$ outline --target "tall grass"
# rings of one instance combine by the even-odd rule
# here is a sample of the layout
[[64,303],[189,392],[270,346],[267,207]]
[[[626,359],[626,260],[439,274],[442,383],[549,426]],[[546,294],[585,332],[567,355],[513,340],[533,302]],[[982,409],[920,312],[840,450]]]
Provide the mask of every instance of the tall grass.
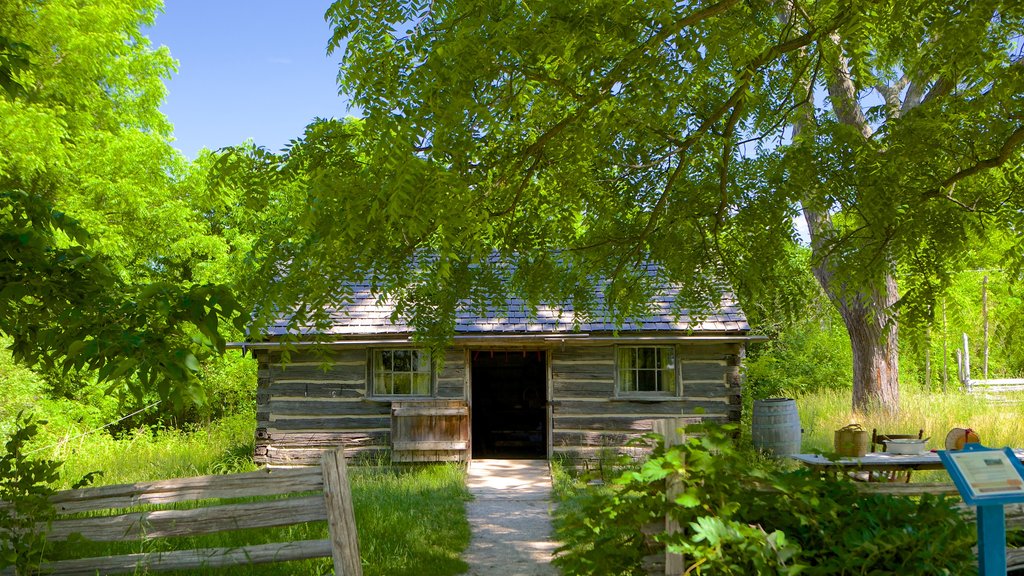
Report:
[[[470,497],[465,485],[465,468],[459,465],[451,464],[400,469],[350,467],[350,478],[364,572],[367,576],[399,575],[436,576],[460,574],[469,567],[459,557],[471,539],[464,504]],[[99,470],[103,473],[93,485],[124,483],[198,475],[240,472],[256,469],[252,457],[255,422],[250,414],[225,418],[206,427],[190,431],[142,429],[115,439],[102,432],[72,439],[71,435],[55,445],[45,445],[39,455],[65,460],[60,488],[66,488],[88,472]],[[91,555],[103,555],[207,547],[232,547],[269,542],[327,538],[327,522],[314,522],[288,527],[230,532],[191,538],[162,539],[128,544],[76,543],[56,546],[54,559]],[[217,574],[250,575],[329,574],[332,570],[330,558],[259,566],[242,566],[208,572]],[[194,507],[195,503],[181,503],[172,508]]]
[[832,450],[834,441],[833,432],[851,423],[859,423],[869,432],[875,428],[881,433],[904,434],[916,434],[918,430],[924,430],[924,436],[931,438],[927,444],[930,449],[943,449],[946,434],[954,427],[975,429],[984,445],[995,447],[1009,446],[1024,447],[1024,405],[996,404],[975,396],[957,392],[943,394],[901,389],[899,409],[894,415],[882,412],[865,415],[853,412],[851,408],[851,394],[849,390],[831,390],[806,395],[796,400],[803,430],[803,450]]
[[84,475],[93,471],[103,472],[95,484],[99,485],[127,483],[168,478],[250,471],[256,469],[252,459],[254,444],[254,423],[252,415],[234,415],[193,430],[160,429],[154,431],[144,428],[114,438],[102,431],[78,437],[70,433],[63,439],[45,448],[40,452],[50,458],[64,461],[60,488],[67,488]]

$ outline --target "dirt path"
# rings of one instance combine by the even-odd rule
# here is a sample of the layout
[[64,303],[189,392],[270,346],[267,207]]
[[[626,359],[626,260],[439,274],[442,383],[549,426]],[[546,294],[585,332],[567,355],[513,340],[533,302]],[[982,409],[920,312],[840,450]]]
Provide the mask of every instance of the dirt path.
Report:
[[469,468],[468,486],[475,499],[467,504],[467,514],[472,532],[471,542],[463,557],[470,567],[468,574],[475,576],[553,576],[559,573],[550,563],[551,555],[556,546],[551,540],[552,528],[549,510],[551,503],[551,480],[547,461],[540,460],[473,460]]

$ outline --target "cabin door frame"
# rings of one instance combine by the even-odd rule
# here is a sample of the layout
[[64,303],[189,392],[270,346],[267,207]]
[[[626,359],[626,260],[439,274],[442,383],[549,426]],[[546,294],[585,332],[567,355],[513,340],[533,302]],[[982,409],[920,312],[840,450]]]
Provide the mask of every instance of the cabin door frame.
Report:
[[[551,354],[549,348],[518,346],[520,347],[466,348],[466,396],[470,411],[470,442],[472,458],[485,458],[494,457],[550,459],[552,452],[552,429],[553,421],[551,371]],[[509,455],[503,457],[500,443],[516,445],[517,439],[500,430],[498,438],[491,436],[487,426],[496,426],[502,416],[493,414],[495,398],[482,399],[483,386],[478,386],[475,377],[481,377],[477,367],[483,365],[484,369],[496,367],[491,362],[492,353],[495,357],[502,355],[536,358],[529,362],[532,382],[521,389],[527,394],[522,408],[527,410],[533,398],[529,397],[536,391],[536,414],[530,417],[538,418],[541,426],[539,439],[530,442],[529,450],[533,454],[525,456],[514,449],[506,451]],[[518,410],[515,398],[505,403],[509,408],[506,412]],[[486,353],[486,360],[480,361]],[[528,430],[520,430],[524,435]]]

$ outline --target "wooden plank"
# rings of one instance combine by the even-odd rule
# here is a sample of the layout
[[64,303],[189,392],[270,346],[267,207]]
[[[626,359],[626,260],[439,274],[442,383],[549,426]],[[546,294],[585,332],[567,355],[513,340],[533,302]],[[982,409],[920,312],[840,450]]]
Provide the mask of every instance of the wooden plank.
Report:
[[552,443],[557,446],[581,446],[586,447],[619,446],[632,442],[639,441],[643,436],[643,432],[604,432],[572,431],[554,430],[552,434]]
[[1007,567],[1008,571],[1017,569],[1024,568],[1024,548],[1007,548]]
[[361,398],[366,396],[366,382],[354,383],[317,382],[271,382],[270,384],[259,389],[259,394],[267,394],[271,396],[286,397],[335,398]]
[[683,390],[684,398],[689,399],[712,398],[720,398],[740,393],[738,389],[729,387],[725,384],[724,375],[722,380],[714,382],[688,382],[684,381],[683,386]]
[[567,338],[565,349],[559,347],[553,348],[551,357],[552,367],[557,366],[562,361],[583,361],[587,360],[606,361],[614,358],[614,346],[588,346],[584,347],[574,346],[570,346]]
[[284,430],[378,430],[390,428],[390,416],[388,416],[377,418],[326,417],[312,418],[279,419],[267,422],[265,427],[269,429]]
[[[564,417],[553,418],[553,429],[557,431],[611,431],[628,432],[635,431],[648,432],[652,430],[652,421],[657,418],[638,416],[615,417],[605,416]],[[721,422],[727,421],[727,414],[709,414],[699,415],[700,419]]]
[[591,380],[587,381],[577,381],[551,380],[552,388],[553,400],[557,400],[563,398],[585,398],[602,397],[609,398],[614,396],[615,391],[614,380],[600,381]]
[[392,462],[397,463],[432,462],[462,462],[468,460],[469,451],[411,451],[407,452],[392,452]]
[[565,380],[594,380],[605,381],[614,380],[615,376],[615,370],[613,365],[571,364],[573,365],[560,365],[552,367],[552,377],[554,381]]
[[681,368],[681,375],[684,383],[691,381],[710,381],[721,382],[724,387],[726,374],[728,367],[724,363],[702,362],[684,362]]
[[321,466],[324,479],[324,491],[323,500],[326,505],[335,574],[339,576],[362,576],[362,571],[352,497],[344,455],[341,450],[324,452]]
[[603,402],[554,402],[554,416],[581,415],[601,416],[605,414],[614,415],[672,416],[680,416],[684,406],[681,399],[675,398],[671,400],[640,401],[619,399]]
[[[266,455],[274,458],[276,463],[283,463],[288,460],[298,464],[319,464],[321,455],[326,449],[321,447],[289,446],[268,445]],[[347,457],[352,458],[357,457],[366,453],[388,448],[388,444],[368,445],[356,447],[345,446],[344,449]]]
[[727,360],[731,357],[739,353],[740,344],[710,344],[682,343],[679,349],[679,355],[684,361],[689,360],[701,359],[714,360]]
[[997,379],[971,380],[972,386],[977,387],[1006,386],[1013,386],[1018,388],[1016,389],[1024,389],[1024,379],[1009,378],[1007,379]]
[[90,540],[100,542],[143,540],[165,537],[206,534],[230,530],[281,526],[304,522],[323,520],[327,518],[322,498],[319,495],[250,503],[224,505],[184,510],[162,510],[139,512],[118,515],[54,521],[48,536],[49,540],[64,541],[73,533],[83,534]]
[[974,381],[971,390],[972,393],[987,393],[991,394],[1024,392],[1024,384],[1016,385],[991,385],[987,384],[981,385],[978,381]]
[[395,442],[392,448],[397,451],[439,450],[464,450],[468,448],[468,441],[403,441],[401,442]]
[[957,489],[952,483],[914,483],[890,482],[881,483],[871,482],[863,483],[855,483],[858,490],[865,493],[894,495],[895,496],[918,496],[924,494],[938,494],[954,496],[960,495]]
[[367,381],[367,366],[364,361],[361,365],[334,364],[325,370],[317,366],[305,365],[290,365],[283,368],[270,366],[270,376],[273,381],[306,382],[332,381],[350,383]]
[[61,491],[50,497],[60,514],[67,514],[101,510],[109,508],[126,508],[143,504],[163,504],[190,500],[278,495],[322,489],[322,478],[318,470],[274,470],[265,469],[253,472],[225,475],[216,475],[173,479]]
[[302,541],[207,549],[169,551],[131,554],[120,556],[67,560],[45,563],[42,567],[42,572],[70,576],[93,576],[97,574],[110,574],[133,573],[142,566],[151,571],[192,570],[250,564],[261,564],[331,556],[331,544],[329,540],[308,540]]
[[[263,458],[263,463],[270,466],[293,466],[314,467],[320,465],[323,450],[317,449],[287,448],[277,449],[269,446],[267,452]],[[349,460],[358,461],[376,462],[386,458],[391,452],[390,447],[380,446],[372,446],[354,450],[346,449],[346,456]]]
[[[301,363],[310,362],[320,362],[326,360],[329,362],[350,364],[367,362],[367,347],[353,347],[351,348],[337,348],[321,351],[302,350],[291,353],[289,362]],[[275,351],[269,360],[274,363],[281,363],[281,352]]]
[[636,447],[625,447],[621,446],[617,447],[563,447],[555,446],[554,451],[557,456],[574,460],[583,460],[596,461],[606,457],[610,453],[618,454],[627,456],[635,460],[647,457],[651,452],[651,448],[642,446]]
[[336,431],[306,432],[295,432],[275,430],[263,430],[257,432],[257,444],[285,447],[334,448],[343,444],[346,448],[380,445],[390,445],[390,431],[385,430],[368,432]]
[[442,398],[455,399],[465,399],[465,387],[460,384],[458,387],[439,387],[437,391],[437,395]]
[[306,416],[319,417],[323,416],[366,415],[385,415],[390,413],[391,406],[387,403],[373,402],[351,401],[331,402],[319,401],[315,399],[303,400],[280,400],[272,399],[264,409],[270,413],[272,417],[281,416]]
[[[694,423],[694,419],[678,417],[661,419],[653,421],[653,431],[662,436],[665,446],[675,446],[685,443],[685,437],[684,429],[688,425]],[[669,575],[682,574],[685,568],[683,555],[677,553],[673,553],[666,550],[665,557],[664,574]],[[684,486],[681,478],[678,474],[672,473],[666,479],[666,500],[673,503],[684,491]],[[669,514],[665,514],[664,527],[666,534],[671,535],[681,531],[680,523]]]
[[393,416],[404,417],[427,416],[468,416],[468,407],[463,406],[461,407],[408,407],[394,408],[391,412]]

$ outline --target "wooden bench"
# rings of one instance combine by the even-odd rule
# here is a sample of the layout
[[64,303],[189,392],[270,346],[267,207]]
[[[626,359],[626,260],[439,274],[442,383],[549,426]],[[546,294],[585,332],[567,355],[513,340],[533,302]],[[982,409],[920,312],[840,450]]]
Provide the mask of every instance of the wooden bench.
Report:
[[[65,541],[73,534],[80,534],[90,541],[105,542],[141,541],[167,537],[199,535],[254,528],[266,528],[327,520],[330,539],[286,542],[224,548],[208,548],[69,559],[43,563],[41,572],[74,575],[131,573],[142,567],[150,571],[184,570],[332,557],[336,575],[357,576],[362,575],[351,495],[343,453],[340,449],[324,452],[320,467],[264,470],[248,473],[195,477],[62,491],[51,497],[58,514],[46,536],[48,541]],[[192,501],[260,497],[285,496],[274,500],[228,504],[201,502],[197,508],[131,511],[125,509]]]

